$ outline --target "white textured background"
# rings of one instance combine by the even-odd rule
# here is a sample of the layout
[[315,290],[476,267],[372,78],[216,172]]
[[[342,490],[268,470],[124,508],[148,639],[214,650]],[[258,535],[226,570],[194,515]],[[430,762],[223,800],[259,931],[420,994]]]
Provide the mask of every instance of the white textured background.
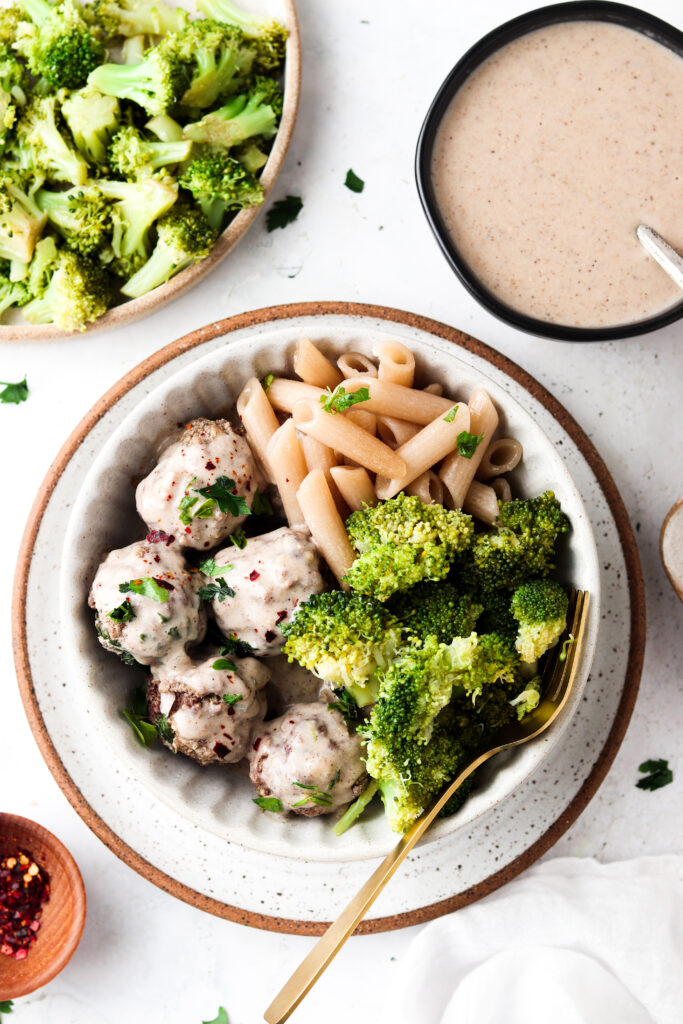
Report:
[[[476,5],[437,0],[398,4],[395,0],[299,0],[304,56],[303,99],[293,144],[274,197],[301,193],[305,206],[296,224],[268,235],[262,218],[217,271],[190,294],[142,323],[105,335],[52,344],[4,347],[0,352],[0,378],[13,381],[28,373],[31,395],[25,406],[0,406],[2,493],[0,512],[7,570],[0,594],[3,633],[0,648],[0,807],[35,818],[59,835],[76,856],[88,889],[89,913],[82,944],[68,969],[44,990],[15,1004],[16,1024],[148,1024],[195,1024],[213,1017],[220,1002],[229,1010],[231,1024],[255,1023],[278,986],[310,947],[310,940],[257,932],[205,916],[163,894],[123,865],[94,838],[59,791],[33,743],[15,687],[8,626],[11,573],[24,521],[43,475],[68,432],[116,379],[153,351],[205,322],[260,306],[301,300],[338,299],[383,303],[435,317],[479,337],[519,362],[553,392],[588,431],[612,472],[636,527],[648,592],[648,641],[641,693],[626,740],[599,794],[551,854],[619,859],[647,853],[681,852],[683,811],[683,712],[681,671],[683,608],[676,600],[658,560],[658,532],[664,514],[683,489],[682,324],[642,339],[580,346],[527,337],[493,319],[476,305],[449,271],[423,218],[413,179],[413,156],[418,130],[436,88],[465,49],[502,21],[529,8],[529,4],[498,0]],[[414,930],[354,939],[293,1019],[301,1024],[381,1021],[383,1002]],[[677,775],[673,785],[651,795],[635,788],[637,764],[647,757],[668,757]],[[642,7],[682,27],[679,0],[643,0]],[[365,192],[356,196],[342,186],[349,166],[366,181]]]

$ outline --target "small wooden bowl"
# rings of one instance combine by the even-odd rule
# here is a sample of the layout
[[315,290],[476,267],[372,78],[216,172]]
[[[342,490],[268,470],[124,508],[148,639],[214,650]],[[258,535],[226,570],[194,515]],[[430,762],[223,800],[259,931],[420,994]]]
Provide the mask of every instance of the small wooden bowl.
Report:
[[48,983],[67,965],[78,945],[83,931],[86,914],[86,897],[83,881],[77,865],[69,852],[57,838],[40,825],[28,819],[8,813],[0,813],[0,860],[22,848],[49,874],[50,897],[43,907],[40,929],[26,959],[18,961],[11,957],[0,955],[0,1001],[25,996]]
[[[665,570],[671,584],[679,599],[683,602],[683,577],[681,570],[683,563],[683,553],[680,547],[680,540],[676,539],[674,521],[679,521],[683,514],[683,496],[676,501],[667,514],[663,522],[660,534],[660,556]],[[681,534],[680,529],[679,528],[678,538]]]

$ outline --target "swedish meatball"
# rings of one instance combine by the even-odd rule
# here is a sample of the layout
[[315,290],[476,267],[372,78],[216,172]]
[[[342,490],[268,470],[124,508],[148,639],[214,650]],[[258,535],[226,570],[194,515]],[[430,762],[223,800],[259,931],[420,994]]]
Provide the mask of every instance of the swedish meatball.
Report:
[[89,606],[96,609],[98,634],[102,646],[128,660],[133,659],[143,665],[151,665],[165,657],[172,648],[200,641],[206,631],[206,615],[197,593],[203,579],[199,573],[189,571],[180,550],[163,542],[142,541],[110,552],[98,569],[89,593]]
[[[208,549],[218,544],[241,525],[248,513],[238,511],[245,501],[250,508],[255,490],[265,483],[247,441],[236,433],[226,420],[211,420],[200,418],[188,424],[180,438],[164,450],[155,468],[137,487],[136,498],[138,512],[150,530],[162,531],[174,537],[178,544],[199,549]],[[215,488],[212,495],[199,493],[208,488]],[[244,500],[236,502],[231,495]]]
[[322,703],[299,703],[291,706],[284,715],[267,723],[255,733],[250,759],[250,777],[260,795],[279,798],[285,810],[309,817],[327,814],[347,804],[362,792],[367,779],[361,756],[361,743],[358,735],[350,734],[341,714]]
[[182,653],[152,668],[152,678],[148,685],[148,709],[153,722],[161,714],[167,719],[160,731],[161,740],[175,752],[183,753],[201,764],[238,762],[249,752],[253,730],[261,724],[266,711],[266,699],[263,690],[270,676],[269,670],[254,659],[222,658],[217,649],[200,661],[194,661]]
[[229,600],[214,599],[213,610],[217,621],[223,632],[249,644],[257,657],[279,654],[284,643],[280,623],[290,620],[299,602],[328,589],[320,573],[320,558],[306,528],[283,528],[249,539],[242,550],[230,547],[215,554],[216,565],[225,566],[222,576],[235,593]]

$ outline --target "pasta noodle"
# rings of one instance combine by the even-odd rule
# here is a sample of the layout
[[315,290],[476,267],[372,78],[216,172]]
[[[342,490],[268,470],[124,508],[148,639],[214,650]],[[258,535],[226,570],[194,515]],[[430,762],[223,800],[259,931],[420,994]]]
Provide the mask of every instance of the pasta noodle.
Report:
[[407,387],[411,387],[413,383],[415,367],[415,359],[412,353],[406,346],[397,341],[391,341],[387,340],[379,343],[374,350],[374,355],[378,357],[379,362],[378,371],[378,378]]
[[354,468],[347,466],[335,466],[330,469],[332,478],[345,502],[351,511],[357,511],[365,505],[370,506],[375,506],[378,500],[370,477],[366,470],[361,467]]
[[378,497],[383,500],[390,498],[402,490],[447,455],[455,448],[460,432],[468,430],[470,425],[470,413],[467,405],[450,403],[449,410],[456,409],[453,418],[447,421],[442,414],[422,429],[397,450],[395,454],[403,458],[406,464],[406,472],[389,480],[385,475],[375,481],[375,487]]
[[406,465],[402,457],[376,438],[344,416],[325,412],[318,401],[303,400],[296,403],[293,413],[293,422],[299,430],[315,437],[324,444],[359,463],[368,469],[388,476],[403,475]]
[[312,436],[302,433],[298,439],[303,452],[307,468],[309,472],[315,469],[320,469],[324,474],[336,505],[341,515],[345,515],[347,510],[342,497],[338,491],[331,474],[331,469],[338,465],[338,458],[332,449],[322,443]]
[[509,482],[503,477],[498,477],[490,481],[490,485],[496,494],[499,501],[506,502],[512,500],[512,494]]
[[419,427],[415,424],[392,417],[384,416],[376,416],[376,427],[377,435],[387,444],[394,449],[399,447],[418,432]]
[[453,401],[419,390],[366,376],[357,376],[349,380],[347,390],[354,393],[362,387],[368,387],[369,399],[363,402],[363,408],[369,412],[401,419],[423,426],[428,424],[449,411],[453,406]]
[[500,438],[490,443],[483,456],[476,477],[481,480],[487,480],[493,477],[510,471],[516,467],[522,458],[523,451],[521,443],[517,440],[512,438]]
[[427,470],[405,488],[407,494],[417,496],[424,504],[443,504],[444,494],[444,487],[442,482],[437,475],[431,470]]
[[296,402],[304,398],[319,401],[321,396],[325,394],[324,390],[300,381],[296,381],[284,378],[275,377],[268,388],[267,397],[271,405],[277,410],[291,413]]
[[499,511],[498,500],[495,490],[489,485],[473,480],[468,490],[463,503],[463,511],[490,525],[497,519]]
[[296,497],[299,486],[308,473],[302,449],[297,437],[293,419],[288,419],[273,435],[267,446],[267,455],[268,463],[281,498],[287,520],[291,526],[302,524],[304,519]]
[[498,423],[498,414],[488,393],[483,389],[477,389],[473,394],[468,404],[470,415],[469,431],[474,435],[483,435],[483,439],[477,446],[471,458],[465,458],[456,451],[452,452],[444,461],[439,472],[439,476],[447,490],[448,504],[455,509],[461,509],[467,492],[478,469],[488,441],[493,435]]
[[439,396],[443,396],[443,388],[441,384],[437,382],[434,382],[426,386],[424,390],[428,393],[433,394]]
[[338,358],[337,364],[344,378],[347,379],[360,375],[369,376],[375,378],[378,374],[377,366],[367,357],[364,354],[356,352],[347,352]]
[[248,442],[255,453],[268,477],[273,482],[271,471],[268,463],[267,450],[268,443],[279,426],[277,418],[262,386],[258,378],[252,377],[247,382],[237,400],[236,406],[238,414],[245,428]]
[[375,437],[377,431],[377,423],[376,418],[373,414],[355,405],[344,412],[345,417],[362,428]]
[[325,477],[321,470],[313,470],[304,479],[298,489],[296,497],[303,514],[304,520],[310,531],[314,542],[344,590],[349,589],[342,579],[355,559],[355,553],[351,546],[342,520],[336,507]]
[[311,385],[332,390],[343,380],[341,372],[320,351],[308,338],[302,338],[296,346],[293,357],[293,364],[294,372],[305,382]]

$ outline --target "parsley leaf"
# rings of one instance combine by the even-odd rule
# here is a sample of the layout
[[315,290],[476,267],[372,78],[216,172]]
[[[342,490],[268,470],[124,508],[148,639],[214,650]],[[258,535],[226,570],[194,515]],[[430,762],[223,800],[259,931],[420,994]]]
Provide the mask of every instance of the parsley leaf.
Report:
[[334,694],[337,699],[336,703],[328,703],[328,709],[340,711],[348,726],[353,727],[360,721],[360,709],[355,699],[344,687],[333,689]]
[[218,577],[216,583],[212,583],[198,589],[198,594],[200,601],[212,601],[216,598],[221,603],[228,597],[235,597],[235,591],[227,585],[224,578]]
[[[235,494],[236,485],[235,481],[225,476],[220,476],[212,485],[197,489],[198,493],[217,504],[221,512],[230,514],[234,516],[249,515],[251,511],[248,506],[243,496]],[[197,511],[194,516],[201,515]]]
[[288,195],[284,199],[274,202],[271,208],[266,212],[266,223],[267,231],[271,232],[276,229],[281,229],[296,220],[303,206],[303,202],[300,196]]
[[239,694],[224,694],[222,698],[225,703],[229,706],[232,706],[243,699],[243,695]]
[[347,393],[343,384],[339,384],[333,391],[327,390],[327,394],[320,396],[320,401],[324,410],[329,413],[334,414],[347,409],[356,404],[369,400],[370,396],[368,387],[361,387],[356,391],[351,393]]
[[199,568],[202,573],[209,576],[214,577],[218,576],[222,573],[233,568],[233,565],[218,565],[212,556],[201,564]]
[[271,797],[259,797],[257,798],[253,798],[253,802],[259,806],[263,811],[282,812],[284,808],[281,801],[277,798]]
[[443,420],[448,423],[453,422],[457,413],[459,406],[455,405],[443,418]]
[[247,537],[244,530],[240,529],[235,533],[229,536],[230,542],[239,549],[244,549],[247,544]]
[[151,746],[157,735],[157,728],[149,722],[146,696],[144,687],[139,686],[131,694],[128,707],[121,710],[120,714],[129,724],[138,742],[145,748]]
[[175,737],[175,733],[166,715],[162,714],[156,715],[155,723],[156,729],[161,739],[169,743],[173,742]]
[[107,614],[109,618],[119,622],[127,622],[135,619],[136,615],[135,611],[127,598],[123,603]]
[[262,378],[260,382],[263,390],[267,393],[274,379],[274,375],[272,372],[267,374]]
[[266,515],[271,516],[274,514],[272,505],[269,499],[256,488],[253,499],[251,511],[253,515]]
[[0,381],[0,385],[3,389],[0,393],[0,403],[5,404],[19,404],[27,400],[29,392],[26,375],[22,381],[14,383]]
[[246,642],[238,639],[234,634],[225,639],[225,643],[220,649],[220,655],[233,654],[239,657],[246,657],[253,656],[255,652],[253,647]]
[[226,1011],[223,1006],[219,1007],[217,1016],[211,1021],[202,1022],[202,1024],[229,1024],[228,1016]]
[[224,671],[224,670],[236,672],[237,670],[236,666],[231,660],[224,658],[220,658],[212,663],[212,669],[219,671]]
[[350,190],[355,193],[362,193],[364,188],[364,180],[358,177],[352,169],[349,169],[346,176],[344,184]]
[[13,1000],[0,1000],[0,1014],[6,1014],[8,1015],[13,1012]]
[[639,765],[638,770],[641,773],[646,773],[643,778],[639,779],[636,784],[638,788],[651,791],[661,788],[669,784],[673,781],[673,772],[669,767],[668,760],[660,759],[649,759]]
[[122,593],[134,593],[151,599],[159,603],[166,603],[169,598],[169,590],[175,589],[172,585],[151,577],[128,581],[119,585],[119,591]]
[[463,458],[471,459],[476,449],[483,439],[484,435],[473,435],[467,431],[462,431],[457,438],[457,451]]
[[178,627],[174,626],[167,631],[169,636],[175,639],[180,639],[180,632]]

